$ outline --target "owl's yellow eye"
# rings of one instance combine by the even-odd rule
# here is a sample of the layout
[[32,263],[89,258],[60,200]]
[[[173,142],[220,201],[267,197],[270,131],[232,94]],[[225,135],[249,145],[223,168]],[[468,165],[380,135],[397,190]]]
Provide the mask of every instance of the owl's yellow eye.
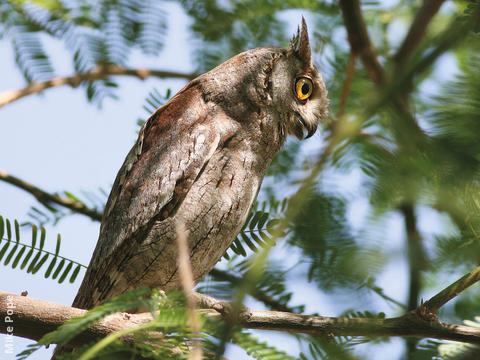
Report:
[[303,101],[308,99],[311,95],[313,90],[313,84],[311,80],[310,79],[305,77],[298,78],[295,85],[296,95],[298,99]]

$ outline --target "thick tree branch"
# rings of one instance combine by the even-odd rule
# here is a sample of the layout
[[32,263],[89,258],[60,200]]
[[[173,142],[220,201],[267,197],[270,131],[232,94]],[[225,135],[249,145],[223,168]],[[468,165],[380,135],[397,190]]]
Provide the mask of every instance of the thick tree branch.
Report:
[[401,45],[393,59],[395,63],[397,70],[403,67],[419,45],[424,37],[431,21],[444,2],[444,0],[425,0],[417,12],[409,30]]
[[146,69],[129,69],[121,67],[117,65],[110,64],[98,65],[95,69],[88,72],[80,74],[76,74],[68,77],[58,77],[42,82],[35,82],[31,83],[24,88],[18,90],[6,91],[0,94],[0,107],[1,107],[26,96],[39,93],[47,89],[65,85],[69,85],[74,88],[83,82],[103,79],[109,76],[132,76],[143,80],[148,77],[171,78],[178,78],[190,80],[198,76],[193,73],[181,73],[169,71]]
[[[338,318],[304,315],[274,311],[261,311],[244,308],[235,317],[239,325],[245,328],[303,333],[321,336],[394,336],[432,338],[458,341],[475,344],[480,344],[480,329],[462,325],[445,324],[427,316],[420,310],[412,311],[400,317],[384,319],[360,318]],[[4,325],[0,329],[0,333],[24,337],[37,340],[72,317],[85,315],[85,311],[36,299],[0,292],[0,317],[5,320]],[[103,337],[113,332],[146,323],[151,319],[150,314],[126,314],[118,313],[109,316],[92,326],[74,341],[79,344]],[[230,304],[220,301],[204,295],[199,295],[195,298],[199,304],[214,309],[206,314],[213,316],[232,316]]]
[[[69,307],[37,299],[0,292],[0,317],[2,320],[2,326],[0,329],[0,333],[28,338],[34,340],[38,340],[47,333],[55,330],[60,325],[71,318],[85,315],[86,310]],[[82,344],[107,335],[113,332],[130,327],[136,326],[151,320],[150,314],[130,314],[118,313],[106,317],[87,330],[76,338],[74,344]]]
[[62,197],[57,194],[51,194],[31,184],[0,170],[0,181],[3,181],[22,189],[34,196],[39,202],[47,206],[53,203],[60,205],[73,211],[73,212],[85,215],[96,221],[101,221],[102,217],[101,213],[94,209],[88,208],[85,204],[68,198]]

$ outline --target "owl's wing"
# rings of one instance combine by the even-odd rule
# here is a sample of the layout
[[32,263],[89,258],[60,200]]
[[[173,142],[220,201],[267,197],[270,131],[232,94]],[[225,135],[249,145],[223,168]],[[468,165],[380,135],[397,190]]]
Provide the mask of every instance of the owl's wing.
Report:
[[[142,129],[137,142],[129,153],[117,176],[105,209],[98,242],[86,275],[73,306],[85,307],[101,279],[110,271],[109,259],[115,258],[127,242],[141,241],[142,234],[151,227],[152,223],[173,215],[189,190],[217,148],[221,139],[219,132],[210,121],[208,104],[206,104],[198,87],[192,84],[181,91],[164,106],[151,116]],[[98,302],[105,299],[94,299]]]

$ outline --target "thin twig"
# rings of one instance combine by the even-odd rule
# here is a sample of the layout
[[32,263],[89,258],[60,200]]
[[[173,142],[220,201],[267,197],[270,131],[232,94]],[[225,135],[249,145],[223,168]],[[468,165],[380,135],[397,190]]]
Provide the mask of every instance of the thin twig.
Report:
[[78,86],[83,82],[103,79],[109,76],[132,76],[143,80],[148,77],[171,78],[178,78],[190,80],[198,76],[193,73],[183,73],[150,69],[129,69],[121,67],[117,65],[110,64],[98,65],[95,69],[85,73],[77,74],[66,77],[58,77],[42,82],[34,82],[21,89],[8,91],[0,93],[0,107],[6,105],[26,96],[39,93],[47,89],[60,86],[67,85],[74,87]]
[[[403,215],[405,224],[407,248],[407,256],[409,272],[409,286],[408,295],[407,310],[412,310],[417,308],[419,300],[420,293],[422,286],[422,280],[421,269],[425,266],[424,262],[425,258],[420,234],[417,228],[417,222],[414,210],[414,206],[411,204],[405,204],[399,208]],[[413,359],[417,343],[417,339],[407,339],[407,359]]]
[[477,282],[480,281],[480,266],[479,266],[452,284],[447,287],[423,304],[430,312],[436,313],[439,309],[442,306],[452,299],[457,296],[463,291]]
[[414,310],[418,305],[421,286],[421,276],[420,271],[426,265],[424,264],[425,258],[424,253],[419,232],[417,228],[416,217],[414,213],[414,207],[410,204],[406,204],[400,207],[400,211],[402,212],[404,218],[406,234],[408,254],[410,280],[407,310]]
[[96,221],[101,221],[102,217],[102,214],[96,210],[88,207],[81,202],[73,200],[68,198],[62,197],[57,194],[51,194],[27,182],[9,174],[4,171],[0,171],[0,181],[3,181],[22,189],[32,195],[41,203],[48,206],[52,203],[57,204],[69,209],[74,212],[85,215]]
[[192,295],[194,285],[194,279],[190,259],[190,253],[187,241],[187,232],[184,223],[180,221],[177,221],[176,226],[176,233],[178,254],[177,259],[178,269],[183,291],[185,295],[187,304],[187,316],[189,325],[194,335],[192,351],[189,353],[188,360],[201,360],[203,357],[201,342],[199,337],[201,332],[201,327],[198,313],[195,311],[196,305],[195,299]]

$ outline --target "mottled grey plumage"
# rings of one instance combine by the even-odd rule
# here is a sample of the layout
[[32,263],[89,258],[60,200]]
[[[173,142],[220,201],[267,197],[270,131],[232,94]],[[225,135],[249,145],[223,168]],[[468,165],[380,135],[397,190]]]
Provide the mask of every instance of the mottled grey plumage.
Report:
[[[117,176],[105,209],[98,242],[85,277],[73,305],[80,308],[90,308],[124,291],[141,286],[157,287],[166,290],[180,287],[176,261],[176,223],[181,220],[187,230],[195,281],[199,281],[219,260],[239,232],[252,206],[267,168],[289,133],[301,139],[306,131],[309,137],[314,133],[320,120],[326,115],[328,103],[326,90],[322,78],[312,62],[306,26],[304,20],[301,32],[293,39],[289,50],[273,47],[257,48],[241,53],[192,81],[165,105],[157,110],[145,124]],[[314,89],[307,100],[299,100],[309,88],[295,85],[298,78],[310,79]]]

